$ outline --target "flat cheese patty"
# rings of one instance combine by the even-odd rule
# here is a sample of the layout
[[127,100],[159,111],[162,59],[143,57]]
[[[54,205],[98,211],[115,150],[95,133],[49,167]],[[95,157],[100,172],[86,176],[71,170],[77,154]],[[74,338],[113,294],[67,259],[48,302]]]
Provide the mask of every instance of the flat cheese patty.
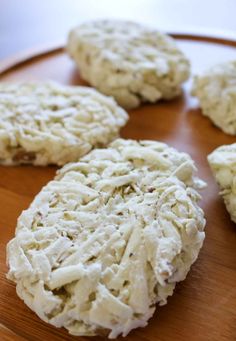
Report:
[[201,75],[195,77],[192,94],[198,97],[203,114],[209,117],[215,125],[226,133],[232,135],[236,135],[236,61],[234,61],[215,66]]
[[90,88],[84,87],[67,86],[52,82],[39,83],[29,82],[30,83],[12,84],[0,83],[0,164],[11,165],[22,163],[31,163],[35,165],[39,165],[56,164],[61,165],[71,161],[77,161],[78,158],[90,151],[93,147],[106,145],[117,137],[121,127],[124,126],[128,118],[126,112],[115,103],[113,99],[107,97]]
[[236,222],[236,144],[227,145],[221,146],[212,152],[208,157],[208,161],[214,176],[216,180],[219,185],[221,191],[220,193],[224,200],[227,209],[231,217],[232,221]]
[[143,102],[155,102],[161,99],[170,99],[180,94],[181,90],[181,84],[189,77],[190,65],[188,60],[176,45],[174,40],[170,37],[153,29],[132,22],[115,20],[97,20],[80,25],[71,31],[68,38],[67,48],[68,52],[75,61],[83,78],[95,87],[105,94],[114,96],[118,103],[127,108],[133,108],[138,106]]
[[127,335],[131,329],[145,326],[154,312],[156,304],[165,305],[168,296],[172,295],[175,283],[184,279],[197,257],[205,236],[204,231],[205,222],[203,212],[198,205],[200,197],[196,190],[201,184],[200,180],[192,176],[195,169],[192,159],[186,154],[178,152],[162,143],[151,141],[137,141],[117,139],[106,149],[93,150],[78,162],[69,164],[60,170],[54,180],[48,183],[36,197],[30,207],[22,213],[18,220],[15,238],[8,243],[7,252],[9,268],[8,278],[17,283],[17,293],[40,318],[58,327],[65,327],[72,335],[95,335],[103,330],[113,339],[120,334]]

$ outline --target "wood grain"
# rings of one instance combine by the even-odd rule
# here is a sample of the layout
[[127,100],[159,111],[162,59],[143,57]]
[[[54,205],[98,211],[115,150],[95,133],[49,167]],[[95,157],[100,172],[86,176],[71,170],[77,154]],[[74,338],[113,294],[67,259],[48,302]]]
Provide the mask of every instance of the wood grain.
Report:
[[1,324],[0,325],[0,330],[1,340],[4,341],[9,341],[13,340],[18,341],[23,341],[24,339],[13,332]]
[[[196,101],[189,96],[190,81],[186,85],[181,97],[169,102],[163,102],[153,105],[146,105],[130,112],[130,119],[127,125],[122,131],[122,136],[126,138],[161,140],[181,150],[189,153],[194,159],[199,170],[199,174],[208,184],[208,188],[202,191],[203,198],[201,204],[206,214],[207,221],[205,242],[199,257],[185,281],[177,285],[174,296],[169,298],[168,305],[158,308],[154,316],[146,328],[133,331],[125,340],[130,341],[183,341],[187,340],[194,341],[236,341],[236,226],[231,222],[221,199],[218,195],[218,189],[206,161],[206,157],[213,149],[222,144],[227,144],[235,142],[236,138],[225,134],[218,129],[206,118],[201,115],[200,111],[196,106]],[[17,218],[22,210],[26,208],[38,192],[54,175],[56,168],[52,167],[41,168],[37,167],[23,166],[21,167],[0,167],[0,224],[1,228],[0,245],[0,338],[4,340],[77,340],[88,340],[81,337],[71,337],[64,329],[57,329],[43,322],[16,296],[14,284],[4,279],[7,268],[5,264],[5,249],[7,241],[13,237]],[[54,79],[66,84],[83,84],[71,60],[61,51],[56,51],[32,60],[11,69],[0,77],[0,81],[14,81],[34,79]],[[216,62],[232,59],[236,52],[235,43],[225,45],[220,42],[210,42],[198,40],[191,40],[189,37],[178,42],[192,61],[193,72],[197,72]],[[96,340],[105,340],[96,336]]]

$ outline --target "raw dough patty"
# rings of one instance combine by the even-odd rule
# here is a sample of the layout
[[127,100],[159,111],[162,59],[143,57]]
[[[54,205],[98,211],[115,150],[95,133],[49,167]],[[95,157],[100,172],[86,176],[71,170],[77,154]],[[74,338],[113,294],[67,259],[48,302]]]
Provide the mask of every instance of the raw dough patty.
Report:
[[102,20],[85,23],[72,30],[69,35],[67,47],[69,53],[76,63],[79,68],[82,77],[95,87],[105,94],[114,96],[118,103],[127,108],[133,108],[138,106],[143,102],[155,102],[161,99],[170,99],[180,94],[181,90],[181,84],[189,77],[190,67],[189,62],[183,54],[177,47],[173,39],[165,34],[133,22],[113,20]]
[[221,190],[220,194],[221,194],[224,200],[227,209],[233,221],[236,222],[236,144],[229,145],[225,145],[218,148],[211,153],[208,157],[208,161],[210,165],[212,171],[218,184],[219,184]]
[[35,165],[39,165],[56,164],[61,165],[71,161],[77,161],[78,158],[90,151],[95,146],[104,146],[116,138],[120,129],[126,122],[128,118],[126,112],[115,103],[113,99],[107,97],[99,93],[95,90],[85,87],[77,87],[61,85],[53,82],[39,83],[32,83],[13,84],[0,83],[0,164],[11,165],[22,163],[31,163]]
[[223,130],[226,134],[236,135],[236,61],[234,61],[215,66],[201,75],[195,77],[192,94],[198,97],[203,114],[211,119],[216,126]]
[[15,238],[9,242],[7,250],[9,267],[8,278],[16,282],[18,294],[25,302],[41,319],[58,327],[65,327],[73,335],[94,335],[104,330],[112,339],[121,334],[125,336],[134,328],[145,326],[154,312],[156,303],[163,305],[172,293],[176,282],[185,279],[191,265],[196,259],[204,239],[204,227],[205,223],[203,212],[198,205],[200,197],[194,188],[198,188],[201,184],[200,180],[193,177],[194,165],[189,156],[159,142],[145,141],[140,142],[118,139],[106,149],[95,149],[76,163],[68,164],[58,172],[56,178],[43,188],[31,205],[19,218]]

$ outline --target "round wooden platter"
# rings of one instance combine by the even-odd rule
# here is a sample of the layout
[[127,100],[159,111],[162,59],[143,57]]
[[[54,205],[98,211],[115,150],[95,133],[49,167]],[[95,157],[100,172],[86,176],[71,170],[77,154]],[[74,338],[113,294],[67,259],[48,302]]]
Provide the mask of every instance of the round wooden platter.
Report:
[[[190,95],[191,79],[184,87],[182,96],[169,102],[161,102],[154,105],[145,105],[135,110],[129,112],[130,120],[120,134],[125,138],[161,140],[180,150],[189,153],[195,161],[199,172],[199,176],[208,183],[208,187],[202,191],[202,198],[201,205],[205,212],[207,221],[206,230],[206,238],[198,260],[193,266],[185,281],[177,285],[175,293],[168,301],[168,306],[158,307],[154,316],[150,321],[147,327],[131,332],[125,340],[157,341],[182,340],[203,341],[236,340],[236,226],[231,222],[222,200],[218,195],[218,188],[211,174],[206,158],[211,151],[220,145],[236,142],[236,137],[228,136],[218,129],[206,118],[202,116],[196,101]],[[13,237],[17,218],[23,209],[27,208],[34,197],[47,182],[52,179],[56,171],[56,167],[41,167],[23,166],[19,167],[0,167],[0,224],[1,228],[0,243],[0,336],[2,340],[86,340],[86,338],[70,336],[65,330],[55,328],[43,322],[17,297],[14,285],[5,279],[7,268],[5,264],[5,251],[6,243]],[[61,47],[48,52],[17,60],[10,61],[1,65],[0,81],[15,81],[52,79],[67,84],[85,84],[81,79],[73,63]],[[183,35],[175,36],[181,48],[191,60],[193,73],[197,73],[210,66],[220,62],[235,59],[236,53],[236,42],[213,38]],[[96,340],[104,339],[96,336]]]

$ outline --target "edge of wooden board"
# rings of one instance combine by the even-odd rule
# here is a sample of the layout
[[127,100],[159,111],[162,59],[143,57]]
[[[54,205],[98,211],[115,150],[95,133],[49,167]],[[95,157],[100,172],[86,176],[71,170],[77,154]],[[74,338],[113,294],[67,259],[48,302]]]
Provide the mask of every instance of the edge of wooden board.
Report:
[[[42,46],[35,47],[21,52],[17,54],[7,58],[0,61],[0,76],[30,61],[55,53],[62,52],[65,47],[64,42],[56,42]],[[212,43],[229,46],[236,47],[236,37],[235,39],[223,37],[218,37],[217,35],[207,34],[187,33],[183,33],[169,32],[168,34],[172,36],[173,38],[181,40],[185,40],[200,41]]]

